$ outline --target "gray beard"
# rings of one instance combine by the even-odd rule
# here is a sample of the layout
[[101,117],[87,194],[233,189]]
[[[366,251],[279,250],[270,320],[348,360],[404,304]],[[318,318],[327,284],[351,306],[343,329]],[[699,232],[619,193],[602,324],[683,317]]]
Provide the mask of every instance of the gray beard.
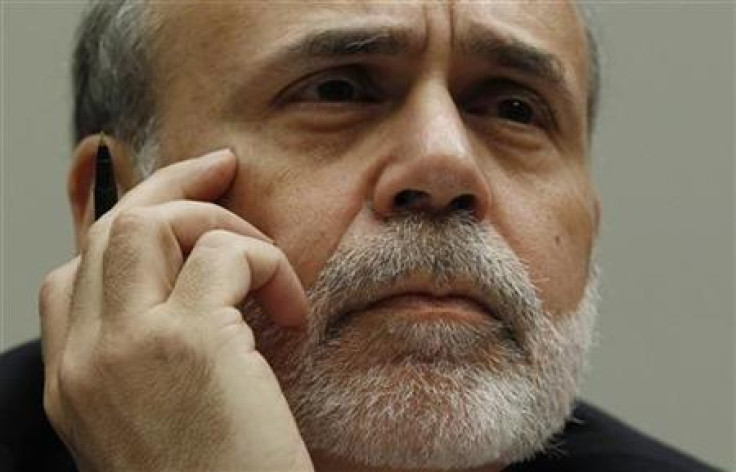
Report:
[[[574,312],[556,316],[546,313],[524,266],[500,235],[460,214],[442,218],[408,216],[388,223],[384,232],[338,249],[325,265],[313,287],[307,291],[309,304],[308,327],[302,331],[287,330],[272,323],[251,300],[243,306],[244,317],[255,333],[258,348],[274,369],[309,450],[372,466],[400,468],[470,468],[488,464],[505,465],[523,460],[546,448],[554,434],[562,429],[572,409],[592,342],[597,311],[597,272],[593,263],[583,298]],[[374,300],[378,291],[410,276],[426,279],[441,287],[473,283],[494,306],[494,316],[481,322],[453,320],[416,321],[397,316],[344,316]]]

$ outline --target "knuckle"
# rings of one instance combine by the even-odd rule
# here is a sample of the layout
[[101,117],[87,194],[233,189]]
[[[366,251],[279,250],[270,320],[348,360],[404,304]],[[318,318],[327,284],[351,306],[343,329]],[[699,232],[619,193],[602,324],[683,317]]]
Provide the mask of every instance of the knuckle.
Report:
[[203,233],[197,241],[197,245],[200,245],[204,247],[214,247],[227,246],[229,247],[233,245],[234,241],[238,236],[233,233],[223,229],[213,229]]
[[57,398],[52,396],[45,391],[44,390],[43,401],[43,408],[47,418],[48,418],[50,424],[54,426],[57,430],[62,424],[62,411]]
[[44,384],[42,402],[44,410],[52,424],[59,424],[61,417],[61,410],[58,384],[55,377],[47,375]]
[[249,351],[248,352],[244,359],[247,365],[248,373],[250,377],[255,378],[269,380],[273,378],[273,370],[271,366],[262,354],[258,351],[254,349]]
[[185,329],[182,322],[168,320],[157,323],[139,334],[131,345],[136,350],[130,355],[135,356],[132,363],[131,358],[126,356],[127,368],[135,368],[137,373],[154,372],[158,375],[168,373],[175,374],[176,379],[170,379],[174,385],[191,382],[195,385],[203,386],[209,375],[211,363],[198,338],[202,333]]
[[263,243],[262,247],[263,246],[265,250],[270,251],[274,258],[279,259],[287,259],[286,255],[282,249],[281,248],[271,244]]
[[232,306],[224,306],[217,309],[211,314],[212,324],[217,327],[221,326],[225,327],[230,326],[240,326],[244,323],[242,314],[240,310]]
[[166,187],[173,186],[180,187],[186,181],[187,177],[191,172],[190,168],[191,164],[190,159],[186,159],[166,166],[160,167],[157,169],[146,179],[149,185],[153,187]]
[[[53,303],[59,303],[53,298],[72,282],[81,258],[77,257],[63,265],[52,270],[45,275],[39,288],[38,295],[38,306],[40,314],[45,317]],[[65,294],[68,296],[71,294]]]
[[84,399],[89,398],[94,387],[94,376],[89,374],[89,370],[86,365],[69,355],[64,355],[59,363],[56,381],[56,389],[48,389],[52,399],[57,400],[64,398]]
[[183,199],[181,200],[174,200],[159,204],[160,209],[167,210],[170,208],[180,208],[186,210],[193,210],[216,211],[221,210],[223,208],[214,203],[206,201],[190,200]]
[[256,251],[266,260],[273,264],[278,264],[282,260],[286,261],[287,257],[281,248],[271,244],[257,240],[249,241],[249,245],[245,248],[245,252],[252,251]]
[[103,253],[103,277],[104,281],[117,280],[131,273],[135,267],[142,262],[141,246],[146,239],[155,239],[161,231],[161,225],[154,213],[145,209],[137,208],[123,211],[113,220],[108,244]]
[[105,366],[109,367],[134,362],[140,365],[151,364],[169,366],[185,362],[193,356],[196,350],[183,327],[181,322],[164,316],[155,322],[147,323],[143,326],[132,328],[124,340],[115,344],[115,349],[108,349],[104,361]]
[[166,166],[160,167],[153,172],[146,180],[148,181],[150,185],[155,186],[165,185],[172,180],[173,176],[178,170],[178,163],[174,163],[174,164]]
[[[252,329],[243,319],[243,315],[237,308],[230,306],[226,306],[216,310],[209,316],[213,329],[220,336],[214,336],[213,339],[229,339],[234,340],[237,344],[237,349],[255,350],[255,336]],[[220,343],[216,348],[228,347],[225,344]]]
[[55,292],[57,288],[62,282],[63,278],[61,268],[57,268],[46,274],[39,289],[38,297],[41,308],[44,308],[46,304],[50,301],[50,299]]
[[155,223],[150,214],[145,208],[132,208],[121,211],[112,221],[110,231],[110,239],[119,236],[129,237],[131,233],[135,233],[148,230],[152,227]]
[[58,409],[57,404],[57,396],[48,385],[48,381],[44,387],[42,401],[44,410],[47,416],[53,424],[57,416]]
[[175,362],[189,353],[190,348],[181,329],[178,328],[176,323],[168,322],[170,323],[158,323],[144,333],[139,338],[138,343],[141,351],[164,363]]
[[104,238],[107,234],[108,230],[108,224],[101,219],[93,223],[88,230],[87,237],[84,242],[82,250],[83,253],[88,251],[93,241],[99,240]]
[[129,343],[118,343],[114,338],[108,337],[96,350],[96,354],[93,363],[95,369],[103,373],[108,373],[117,372],[128,363],[136,360],[132,357],[138,352],[138,345],[129,337]]

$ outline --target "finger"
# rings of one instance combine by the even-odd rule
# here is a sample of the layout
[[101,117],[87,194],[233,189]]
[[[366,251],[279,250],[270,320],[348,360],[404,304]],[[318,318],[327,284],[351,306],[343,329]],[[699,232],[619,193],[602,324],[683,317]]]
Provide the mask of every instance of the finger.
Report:
[[150,177],[142,182],[125,195],[111,211],[104,218],[114,219],[115,215],[127,209],[144,206],[148,206],[175,200],[188,200],[213,201],[222,196],[229,186],[236,172],[238,162],[230,149],[222,149],[197,158],[183,160],[159,169]]
[[71,303],[72,289],[81,258],[77,257],[47,274],[40,289],[38,298],[41,327],[42,353],[47,372],[56,372],[60,355],[66,343],[69,311]]
[[[160,169],[129,192],[107,213],[92,225],[82,252],[100,253],[107,244],[107,236],[111,222],[120,214],[132,208],[150,206],[176,200],[213,201],[222,195],[232,181],[237,167],[237,161],[230,149],[222,149],[200,157],[178,162]],[[264,238],[269,238],[253,227]]]
[[[93,317],[102,311],[102,274],[103,254],[107,247],[110,228],[118,216],[135,208],[180,199],[215,199],[223,193],[232,180],[237,164],[233,154],[228,150],[220,150],[195,159],[190,159],[165,167],[129,192],[112,210],[92,225],[82,252],[82,261],[74,288],[75,300],[83,301],[83,306],[72,310],[74,316],[71,322],[76,325],[78,316],[82,323],[90,323],[89,317]],[[262,238],[268,238],[250,224],[247,234],[255,232]],[[187,242],[185,237],[185,245],[194,245]],[[135,254],[135,250],[128,253]]]
[[[179,200],[213,201],[222,196],[230,185],[237,169],[237,161],[233,153],[228,149],[222,149],[197,158],[188,159],[163,167],[128,193],[106,214],[92,226],[91,234],[100,233],[99,243],[103,249],[106,244],[106,229],[114,219],[121,213],[133,208],[154,205],[170,201]],[[254,231],[258,232],[262,238],[270,239],[254,227]]]
[[104,313],[107,318],[127,317],[137,313],[142,313],[168,298],[185,258],[201,235],[216,229],[223,229],[254,239],[264,239],[261,232],[235,214],[213,203],[179,200],[149,207],[131,209],[123,212],[112,222],[107,246],[103,258]]
[[262,241],[225,231],[218,230],[209,232],[201,237],[181,270],[169,300],[175,306],[184,307],[186,311],[204,315],[224,306],[237,306],[249,295],[253,295],[265,310],[276,322],[285,326],[297,326],[306,322],[306,296],[297,276],[282,251],[272,245]]

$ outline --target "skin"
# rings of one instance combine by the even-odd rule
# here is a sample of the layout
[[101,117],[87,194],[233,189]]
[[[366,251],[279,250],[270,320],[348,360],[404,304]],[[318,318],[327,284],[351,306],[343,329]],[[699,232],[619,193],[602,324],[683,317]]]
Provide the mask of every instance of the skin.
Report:
[[[114,409],[115,397],[93,389],[92,372],[99,372],[99,346],[117,346],[121,339],[104,336],[105,328],[163,311],[167,320],[185,319],[210,337],[202,341],[172,342],[163,352],[178,352],[182,343],[211,365],[255,371],[263,383],[241,386],[214,370],[213,390],[224,399],[213,419],[244,437],[282,428],[285,439],[274,440],[282,462],[244,462],[303,470],[368,470],[314,453],[311,465],[272,373],[254,348],[251,331],[227,309],[253,293],[279,324],[300,328],[305,314],[303,287],[311,286],[324,263],[340,245],[379,232],[385,219],[399,211],[395,196],[405,189],[425,192],[421,211],[442,212],[459,196],[469,196],[474,217],[499,232],[527,267],[547,311],[557,316],[574,311],[583,294],[600,213],[599,203],[590,178],[586,104],[588,76],[584,29],[573,4],[562,2],[441,3],[419,2],[404,5],[353,1],[337,6],[313,2],[266,5],[252,2],[185,5],[163,2],[151,6],[162,25],[154,45],[154,73],[161,127],[159,137],[161,167],[181,161],[140,184],[124,145],[112,140],[116,171],[124,198],[108,216],[92,224],[91,191],[96,136],[80,141],[69,178],[69,193],[81,256],[50,274],[41,291],[47,376],[46,406],[53,424],[90,470],[137,463],[106,457],[101,445],[87,445],[79,438],[94,437],[99,426],[79,419],[80,404],[96,398],[98,408]],[[309,60],[278,67],[269,61],[275,51],[299,35],[320,30],[327,25],[392,25],[406,30],[412,52],[398,55]],[[473,21],[499,36],[524,42],[558,58],[569,101],[553,85],[474,57],[459,47],[472,29]],[[499,76],[512,78],[541,97],[555,113],[555,124],[520,124],[498,115],[496,104],[509,93],[489,88],[483,113],[472,112],[478,103],[470,92],[486,79]],[[381,97],[373,102],[324,103],[315,101],[315,83],[337,78],[355,81],[352,75],[326,73],[354,63],[367,72]],[[223,470],[238,466],[243,455],[258,453],[238,444],[221,451]],[[131,350],[119,349],[106,366],[124,370],[134,362],[150,362]],[[202,312],[226,313],[224,324],[234,328],[223,339]],[[207,173],[194,157],[227,146],[233,151],[210,161]],[[235,281],[223,294],[209,296],[212,277]],[[212,347],[239,341],[249,346],[245,360],[236,351]],[[258,387],[276,399],[258,406]],[[129,331],[153,344],[142,328]],[[240,406],[228,398],[252,398]],[[493,463],[483,470],[500,470],[503,465]],[[203,446],[193,437],[186,447]],[[151,453],[143,446],[132,455]],[[237,418],[250,425],[241,431]],[[164,323],[159,334],[174,326]],[[73,432],[75,422],[86,426]],[[133,369],[129,376],[146,375]]]
[[[305,3],[281,8],[270,6],[252,11],[250,5],[205,10],[200,5],[176,16],[162,34],[160,65],[168,90],[161,103],[163,126],[161,151],[165,160],[176,160],[183,155],[196,155],[217,146],[232,146],[247,171],[239,175],[224,204],[279,242],[306,286],[311,285],[319,268],[346,235],[369,234],[391,210],[391,201],[398,190],[419,187],[432,194],[434,206],[441,208],[457,194],[470,193],[477,198],[480,218],[495,226],[528,265],[549,310],[562,313],[574,309],[582,294],[598,211],[589,175],[585,99],[587,92],[586,50],[581,27],[572,7],[563,3],[512,3],[398,7],[365,3],[332,8]],[[384,66],[392,77],[385,87],[398,89],[396,98],[386,100],[385,110],[347,110],[342,118],[315,104],[302,106],[304,110],[268,108],[267,101],[285,87],[300,79],[300,72],[269,73],[267,63],[258,63],[283,32],[274,25],[288,24],[294,33],[351,21],[387,21],[387,12],[395,22],[408,25],[426,51],[418,57],[401,57]],[[548,137],[530,130],[496,129],[489,131],[459,115],[451,99],[462,93],[462,85],[494,71],[451,54],[451,37],[463,35],[471,17],[504,34],[522,38],[562,58],[575,99],[574,109],[566,110],[565,133]],[[230,105],[210,97],[226,98],[229,92],[216,92],[220,88],[237,88],[240,79],[263,78],[242,91],[242,104],[234,116],[228,116]],[[180,42],[178,31],[198,31],[206,38],[230,37],[232,41]],[[311,122],[315,113],[324,117],[324,131]],[[166,16],[166,5],[160,5],[161,15]]]

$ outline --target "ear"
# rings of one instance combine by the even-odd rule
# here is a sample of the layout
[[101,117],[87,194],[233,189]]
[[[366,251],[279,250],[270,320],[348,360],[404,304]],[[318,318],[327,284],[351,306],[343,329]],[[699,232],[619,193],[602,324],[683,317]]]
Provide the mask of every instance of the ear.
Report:
[[[74,224],[78,252],[82,248],[89,228],[94,222],[94,201],[93,197],[95,174],[96,155],[101,138],[99,134],[87,136],[79,142],[74,152],[72,165],[69,172],[67,184],[67,192]],[[119,197],[123,195],[139,182],[140,178],[128,147],[113,137],[105,134],[104,141],[108,146],[112,159]]]
[[594,234],[596,240],[599,235],[600,231],[601,213],[602,212],[601,205],[601,200],[599,194],[595,191],[594,198],[594,209],[593,207],[594,215]]

